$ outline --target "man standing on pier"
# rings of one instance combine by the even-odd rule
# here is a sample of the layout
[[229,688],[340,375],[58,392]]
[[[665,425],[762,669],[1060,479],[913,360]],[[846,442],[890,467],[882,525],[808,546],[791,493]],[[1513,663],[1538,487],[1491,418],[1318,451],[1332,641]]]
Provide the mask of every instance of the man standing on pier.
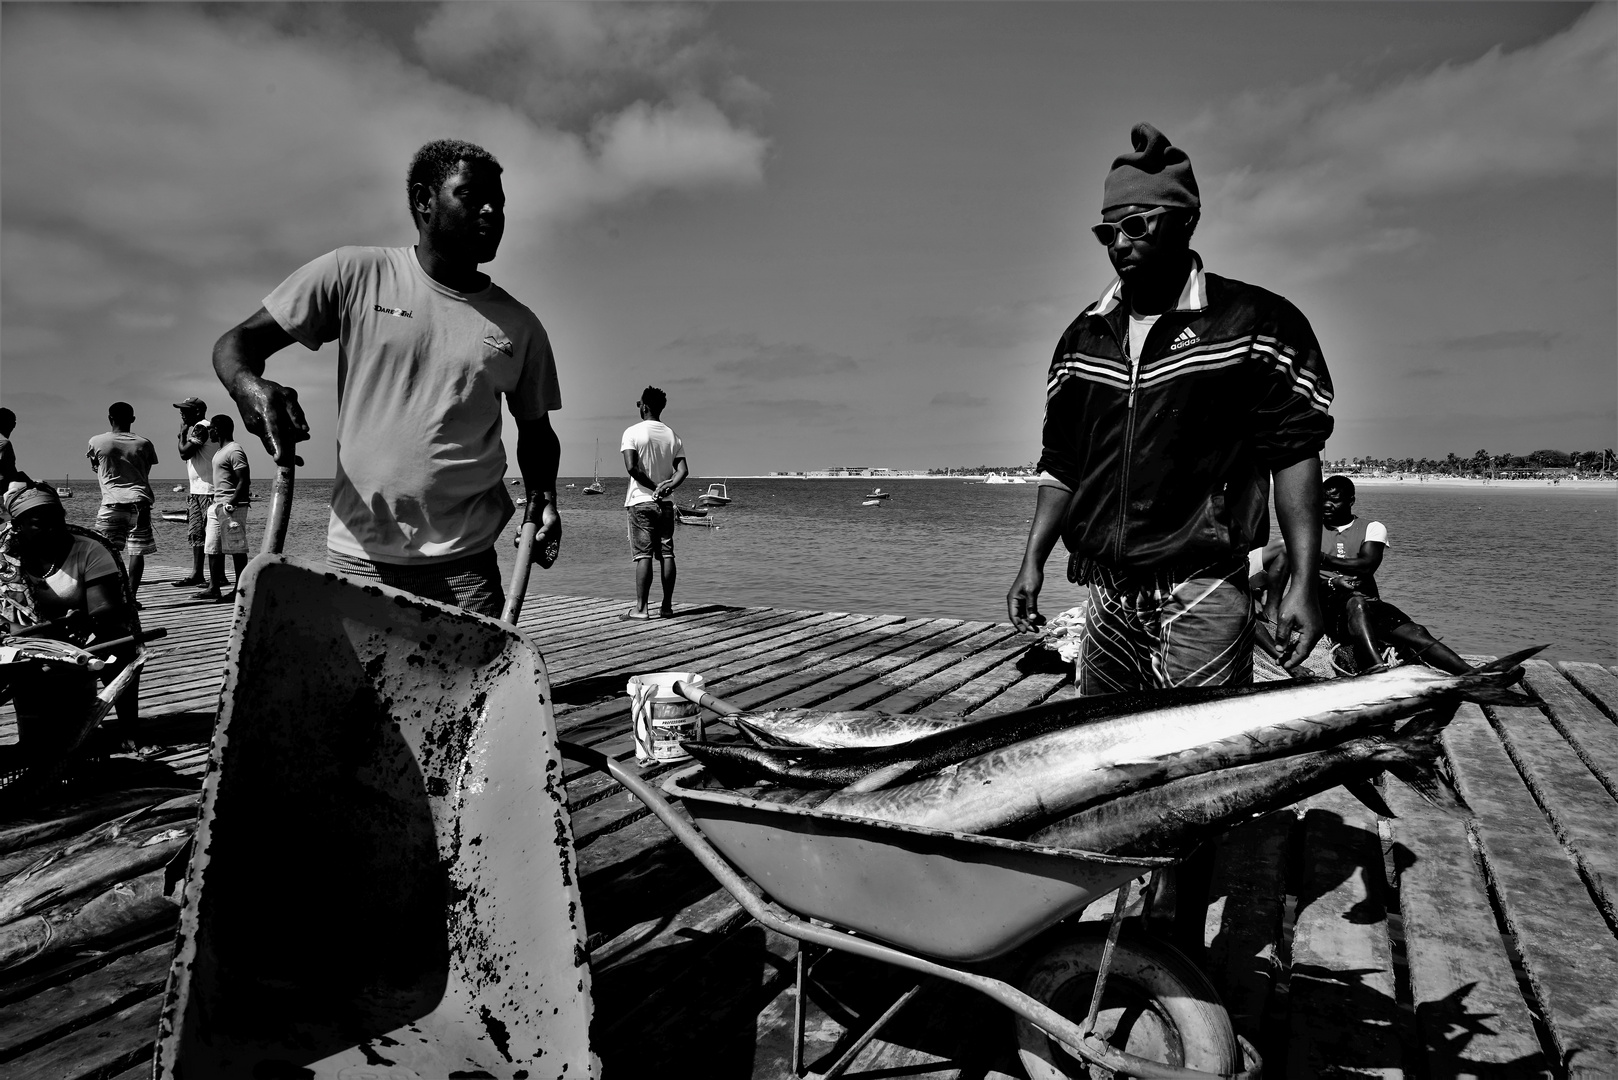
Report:
[[177,449],[187,468],[188,490],[186,498],[187,514],[187,539],[193,554],[193,567],[190,576],[170,582],[173,587],[193,587],[206,585],[204,545],[207,512],[213,501],[212,462],[220,447],[212,438],[204,400],[193,396],[173,404],[180,412],[181,425],[177,437]]
[[109,406],[108,417],[112,430],[90,438],[86,455],[97,472],[102,498],[95,528],[115,547],[123,546],[132,597],[137,593],[142,580],[145,555],[157,551],[150,513],[156,499],[149,481],[150,467],[159,461],[153,443],[130,430],[136,415],[130,404],[120,401]]
[[496,257],[505,222],[501,165],[483,148],[454,139],[424,145],[410,162],[406,197],[418,234],[413,247],[342,247],[302,267],[273,291],[259,310],[220,339],[214,350],[215,371],[236,402],[247,430],[258,435],[279,465],[294,463],[296,443],[310,436],[295,390],[264,378],[267,358],[295,341],[314,351],[333,339],[339,342],[338,458],[328,530],[328,564],[334,569],[497,617],[504,599],[493,545],[515,510],[503,481],[507,461],[501,439],[501,395],[517,423],[517,460],[529,493],[525,517],[541,526],[533,548],[535,562],[561,533],[554,488],[560,448],[547,414],[562,404],[550,341],[537,317],[477,269]]
[[1132,132],[1133,152],[1116,157],[1105,182],[1101,222],[1092,228],[1118,274],[1099,299],[1078,316],[1059,340],[1049,371],[1038,499],[1021,568],[1007,596],[1008,614],[1019,631],[1034,631],[1045,621],[1036,608],[1046,560],[1059,536],[1070,551],[1069,579],[1088,585],[1087,631],[1079,665],[1081,693],[1251,682],[1254,623],[1247,591],[1247,552],[1266,541],[1271,478],[1279,523],[1296,570],[1280,607],[1282,661],[1290,671],[1301,664],[1323,632],[1315,591],[1320,529],[1320,451],[1332,429],[1330,378],[1309,321],[1288,301],[1263,289],[1209,273],[1189,245],[1200,215],[1200,195],[1188,156],[1152,126],[1140,123]]
[[635,405],[642,420],[626,429],[620,442],[623,459],[630,482],[625,502],[634,564],[637,605],[622,617],[631,620],[650,619],[649,600],[653,559],[659,560],[663,595],[660,617],[673,618],[672,597],[677,579],[673,539],[677,511],[669,495],[687,478],[688,470],[682,439],[660,419],[667,400],[664,390],[648,385]]

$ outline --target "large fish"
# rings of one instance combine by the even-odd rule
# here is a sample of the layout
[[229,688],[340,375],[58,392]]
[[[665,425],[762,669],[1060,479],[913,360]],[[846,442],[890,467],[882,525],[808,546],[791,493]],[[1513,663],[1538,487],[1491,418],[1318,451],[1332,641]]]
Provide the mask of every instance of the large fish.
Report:
[[1213,701],[1255,693],[1257,688],[1195,687],[1072,698],[1010,712],[983,716],[902,743],[864,747],[749,746],[718,743],[686,743],[684,747],[725,785],[738,788],[766,781],[806,788],[844,788],[857,784],[857,790],[871,790],[931,774],[954,763],[1038,736],[1103,719],[1176,705]]
[[1244,739],[1264,741],[1284,727],[1295,733],[1315,729],[1324,740],[1360,733],[1355,729],[1403,718],[1448,701],[1521,702],[1507,687],[1521,678],[1520,662],[1539,648],[1508,656],[1470,675],[1452,675],[1416,664],[1356,677],[1301,683],[1266,684],[1227,698],[1148,710],[1059,730],[970,758],[933,776],[875,792],[838,792],[819,806],[825,812],[978,834],[1063,817],[1084,806],[1151,781],[1154,767],[1185,766],[1185,756],[1208,744]]
[[87,902],[79,898],[0,926],[0,971],[63,950],[98,944],[103,939],[127,936],[136,930],[159,927],[178,918],[179,902],[168,890],[166,869],[159,868],[114,885]]
[[1326,749],[1180,778],[1142,791],[1098,803],[1027,837],[1029,843],[1121,855],[1179,856],[1206,839],[1247,818],[1281,808],[1335,786],[1366,781],[1388,769],[1431,801],[1452,806],[1460,802],[1439,776],[1436,765],[1442,750],[1437,736],[1453,716],[1457,703],[1413,717],[1393,738],[1378,736],[1355,738]]
[[811,709],[783,709],[760,712],[745,712],[726,717],[761,745],[783,745],[824,748],[874,747],[903,743],[961,726],[965,722],[961,716],[938,716],[890,713],[879,710],[824,711]]

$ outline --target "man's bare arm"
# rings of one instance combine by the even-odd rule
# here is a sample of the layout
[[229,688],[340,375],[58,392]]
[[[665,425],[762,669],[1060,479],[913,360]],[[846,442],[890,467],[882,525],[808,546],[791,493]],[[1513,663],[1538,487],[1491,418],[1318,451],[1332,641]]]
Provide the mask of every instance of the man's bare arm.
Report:
[[1321,478],[1319,455],[1304,459],[1274,473],[1274,485],[1277,516],[1291,567],[1290,580],[1279,611],[1278,645],[1282,651],[1282,662],[1288,671],[1294,671],[1309,654],[1324,632],[1317,599],[1317,580],[1321,526],[1320,494]]
[[671,478],[656,487],[655,493],[659,499],[667,498],[687,479],[689,472],[686,460],[683,456],[675,459],[674,464],[674,470]]
[[1046,620],[1037,610],[1037,600],[1043,584],[1044,565],[1060,534],[1071,492],[1060,486],[1042,484],[1038,490],[1035,514],[1032,521],[1020,570],[1007,596],[1008,618],[1017,630],[1023,632],[1036,632]]
[[268,357],[294,343],[295,339],[283,329],[263,307],[245,321],[225,333],[214,346],[213,363],[216,374],[235,402],[247,430],[258,436],[278,465],[296,464],[295,443],[309,438],[309,427],[294,390],[263,377]]
[[1373,576],[1379,567],[1384,555],[1385,544],[1377,541],[1363,541],[1357,556],[1346,558],[1337,558],[1322,551],[1320,558],[1320,569],[1357,577],[1366,577]]
[[556,485],[560,454],[560,444],[547,414],[533,420],[517,420],[517,460],[527,493],[528,500],[523,522],[535,522],[539,525],[533,550],[536,562],[552,540],[560,540],[562,528],[556,504]]

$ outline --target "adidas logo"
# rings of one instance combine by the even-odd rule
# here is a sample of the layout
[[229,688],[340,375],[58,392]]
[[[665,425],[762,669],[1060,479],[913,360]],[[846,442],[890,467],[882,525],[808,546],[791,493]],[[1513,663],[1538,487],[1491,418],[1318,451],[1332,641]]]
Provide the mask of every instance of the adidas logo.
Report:
[[1170,352],[1181,350],[1198,342],[1200,338],[1188,327],[1181,331],[1169,347]]

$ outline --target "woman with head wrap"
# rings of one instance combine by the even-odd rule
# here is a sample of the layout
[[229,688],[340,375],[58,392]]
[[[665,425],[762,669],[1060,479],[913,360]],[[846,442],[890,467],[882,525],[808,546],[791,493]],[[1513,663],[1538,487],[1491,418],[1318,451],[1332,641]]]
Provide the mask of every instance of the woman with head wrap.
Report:
[[[10,520],[0,530],[0,618],[7,634],[45,625],[42,635],[84,646],[137,634],[138,620],[126,591],[124,573],[110,547],[95,535],[69,527],[58,495],[46,485],[13,485],[8,489],[0,503]],[[52,741],[53,728],[72,729],[70,720],[81,703],[87,710],[95,689],[87,671],[54,664],[49,672],[35,670],[15,673],[11,680],[18,707],[20,736],[23,743]],[[118,700],[117,713],[122,724],[133,724],[138,712],[138,685],[131,685]],[[100,675],[109,682],[137,651],[133,648],[109,660]]]

